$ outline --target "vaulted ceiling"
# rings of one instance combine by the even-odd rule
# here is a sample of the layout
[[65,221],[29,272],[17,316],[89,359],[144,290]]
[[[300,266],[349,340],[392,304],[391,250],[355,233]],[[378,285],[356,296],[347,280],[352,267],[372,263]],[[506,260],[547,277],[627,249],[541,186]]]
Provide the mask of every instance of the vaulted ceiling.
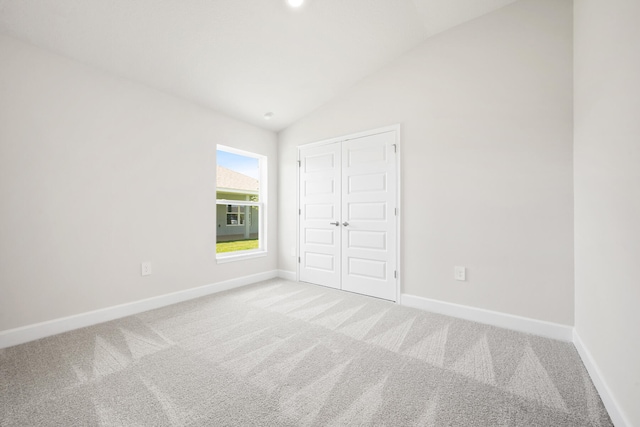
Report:
[[[278,131],[317,108],[345,89],[433,35],[511,3],[516,0],[306,0],[302,7],[294,9],[281,0],[0,0],[0,33],[23,40],[109,72],[181,97],[266,129]],[[262,116],[273,111],[273,117],[267,121]]]

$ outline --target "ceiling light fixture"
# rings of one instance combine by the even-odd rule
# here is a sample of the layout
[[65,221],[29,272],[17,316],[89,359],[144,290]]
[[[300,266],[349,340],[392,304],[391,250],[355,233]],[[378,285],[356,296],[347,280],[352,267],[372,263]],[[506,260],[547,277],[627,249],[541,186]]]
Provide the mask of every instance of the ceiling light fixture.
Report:
[[289,5],[292,7],[296,8],[301,6],[302,5],[304,0],[287,0]]
[[265,120],[270,120],[274,115],[274,113],[272,112],[268,112],[266,113],[265,113],[263,117],[264,117]]

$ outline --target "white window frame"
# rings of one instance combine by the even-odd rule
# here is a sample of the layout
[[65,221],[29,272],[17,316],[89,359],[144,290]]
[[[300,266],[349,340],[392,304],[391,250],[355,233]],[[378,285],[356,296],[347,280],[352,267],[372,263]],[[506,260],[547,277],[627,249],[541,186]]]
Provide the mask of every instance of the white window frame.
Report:
[[[254,206],[258,207],[258,238],[259,246],[257,249],[220,253],[216,253],[216,257],[217,263],[223,263],[267,256],[267,190],[268,186],[267,177],[267,157],[256,153],[238,149],[233,147],[217,144],[216,149],[216,153],[218,150],[239,155],[254,158],[258,160],[259,168],[260,172],[258,202],[239,200],[216,199],[216,206],[221,205],[225,205],[225,216],[224,221],[226,225],[227,208],[226,205],[245,206]],[[218,188],[216,182],[216,196]],[[217,231],[216,233],[216,246],[217,244]]]

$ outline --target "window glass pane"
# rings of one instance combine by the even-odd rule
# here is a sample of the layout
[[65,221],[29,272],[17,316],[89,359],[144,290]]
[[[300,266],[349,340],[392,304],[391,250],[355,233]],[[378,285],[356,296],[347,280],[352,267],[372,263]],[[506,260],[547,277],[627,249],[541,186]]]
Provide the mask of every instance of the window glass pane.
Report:
[[220,253],[249,250],[254,250],[259,248],[259,240],[260,208],[256,206],[220,205],[217,205],[217,218],[218,216],[216,247],[216,252]]
[[221,150],[217,150],[217,199],[255,201],[259,201],[260,183],[260,167],[258,158],[228,152]]

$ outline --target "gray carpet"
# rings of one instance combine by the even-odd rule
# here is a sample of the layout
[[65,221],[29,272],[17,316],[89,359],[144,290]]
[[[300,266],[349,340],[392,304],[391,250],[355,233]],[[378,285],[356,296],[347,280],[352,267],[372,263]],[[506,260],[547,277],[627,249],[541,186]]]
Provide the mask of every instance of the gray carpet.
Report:
[[0,426],[362,426],[612,426],[609,418],[573,345],[416,310],[379,300],[325,288],[279,280],[274,280],[5,349],[0,351]]

